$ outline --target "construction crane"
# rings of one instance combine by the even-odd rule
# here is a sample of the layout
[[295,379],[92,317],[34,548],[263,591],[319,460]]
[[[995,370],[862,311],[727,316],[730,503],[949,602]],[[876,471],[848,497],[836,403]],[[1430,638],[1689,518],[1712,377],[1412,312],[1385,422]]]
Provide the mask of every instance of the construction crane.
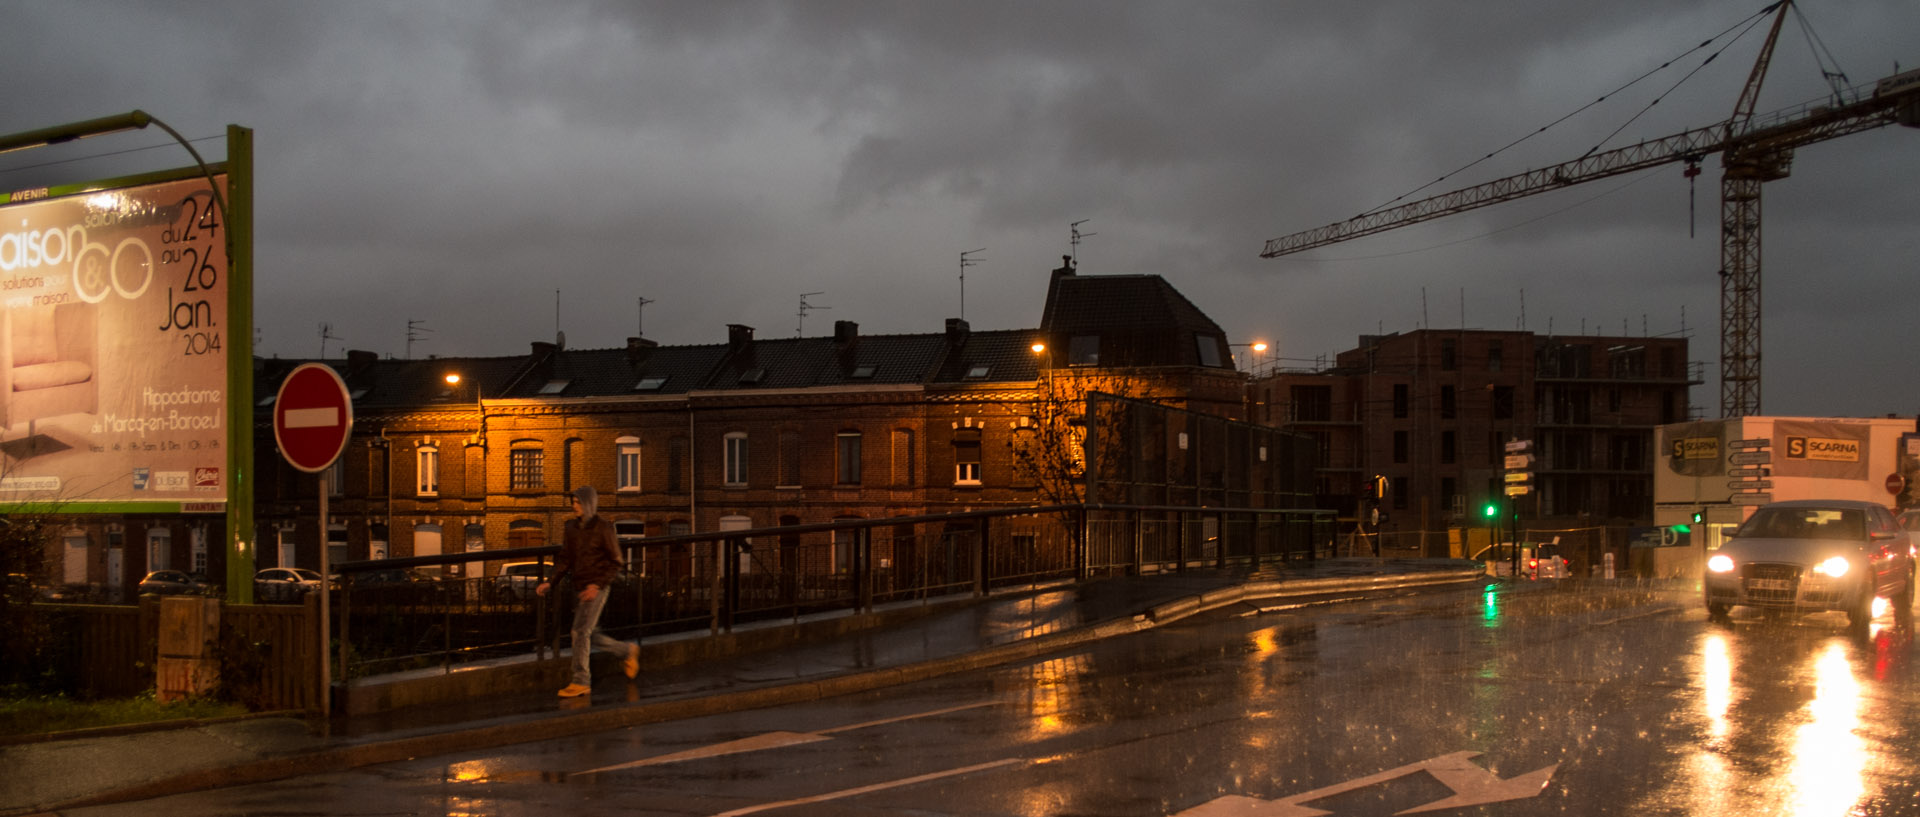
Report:
[[1274,258],[1544,192],[1678,162],[1688,163],[1690,177],[1704,157],[1719,152],[1723,165],[1721,223],[1721,405],[1723,417],[1740,417],[1760,414],[1760,246],[1761,184],[1787,177],[1795,148],[1892,124],[1920,127],[1920,69],[1882,78],[1869,93],[1851,93],[1829,101],[1786,109],[1755,119],[1755,103],[1791,1],[1785,0],[1767,9],[1775,12],[1772,27],[1729,119],[1720,123],[1614,150],[1591,153],[1571,161],[1360,215],[1349,220],[1267,241],[1260,257]]

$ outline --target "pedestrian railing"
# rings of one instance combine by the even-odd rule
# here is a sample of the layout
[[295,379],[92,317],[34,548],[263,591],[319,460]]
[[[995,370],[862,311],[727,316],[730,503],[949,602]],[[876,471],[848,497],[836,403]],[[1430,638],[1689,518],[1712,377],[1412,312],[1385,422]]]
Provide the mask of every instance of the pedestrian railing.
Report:
[[[1197,567],[1312,558],[1329,553],[1333,532],[1331,512],[1309,509],[1207,509],[1149,506],[1073,506],[1034,507],[704,533],[625,541],[627,567],[611,587],[612,596],[600,619],[602,629],[617,638],[641,640],[691,632],[722,633],[742,625],[873,611],[875,606],[984,595],[1001,589],[1112,574],[1154,574]],[[445,672],[478,661],[513,656],[549,657],[566,645],[573,589],[562,585],[542,597],[533,591],[538,579],[497,575],[503,563],[534,561],[550,564],[560,549],[550,546],[340,563],[332,615],[336,680],[430,669]]]

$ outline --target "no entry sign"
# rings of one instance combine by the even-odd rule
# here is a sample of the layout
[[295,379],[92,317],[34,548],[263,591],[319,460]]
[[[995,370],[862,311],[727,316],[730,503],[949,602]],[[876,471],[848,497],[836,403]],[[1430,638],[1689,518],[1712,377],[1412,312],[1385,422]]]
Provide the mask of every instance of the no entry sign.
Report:
[[274,433],[279,449],[289,464],[304,472],[317,473],[330,467],[343,450],[350,436],[353,420],[350,396],[343,381],[330,367],[316,363],[305,363],[294,369],[281,384],[274,405]]

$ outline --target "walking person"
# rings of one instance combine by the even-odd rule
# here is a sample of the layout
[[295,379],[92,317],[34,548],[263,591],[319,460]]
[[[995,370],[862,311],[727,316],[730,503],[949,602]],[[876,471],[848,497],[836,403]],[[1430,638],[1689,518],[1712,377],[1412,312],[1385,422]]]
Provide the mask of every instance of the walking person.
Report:
[[598,629],[598,621],[611,589],[611,584],[623,565],[612,523],[597,515],[597,493],[591,485],[584,485],[573,491],[572,508],[577,517],[565,522],[562,548],[556,559],[556,574],[551,582],[543,582],[536,587],[536,593],[545,597],[552,583],[570,575],[578,592],[571,630],[572,669],[570,683],[557,693],[562,698],[576,697],[591,692],[590,658],[592,650],[616,651],[623,655],[623,672],[629,680],[637,676],[639,644],[615,640]]

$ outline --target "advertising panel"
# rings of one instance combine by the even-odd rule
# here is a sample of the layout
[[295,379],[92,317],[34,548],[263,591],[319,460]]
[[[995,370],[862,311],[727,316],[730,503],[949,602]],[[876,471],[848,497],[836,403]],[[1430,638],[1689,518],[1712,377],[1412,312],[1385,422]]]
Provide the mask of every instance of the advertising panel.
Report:
[[1774,423],[1774,448],[1781,453],[1773,461],[1773,475],[1853,480],[1864,480],[1869,472],[1866,454],[1869,427],[1865,424],[1823,420],[1811,421],[1780,419]]
[[[151,181],[54,197],[42,191],[15,192],[0,199],[0,411],[0,503],[51,502],[109,510],[114,503],[159,511],[218,510],[229,496],[226,351],[238,340],[225,333],[229,288],[224,224],[206,178],[197,175],[179,180]],[[224,192],[226,176],[214,176]]]
[[1722,442],[1725,424],[1719,420],[1676,424],[1660,427],[1661,443],[1666,453],[1668,467],[1675,473],[1685,476],[1717,476],[1723,474],[1725,470]]

